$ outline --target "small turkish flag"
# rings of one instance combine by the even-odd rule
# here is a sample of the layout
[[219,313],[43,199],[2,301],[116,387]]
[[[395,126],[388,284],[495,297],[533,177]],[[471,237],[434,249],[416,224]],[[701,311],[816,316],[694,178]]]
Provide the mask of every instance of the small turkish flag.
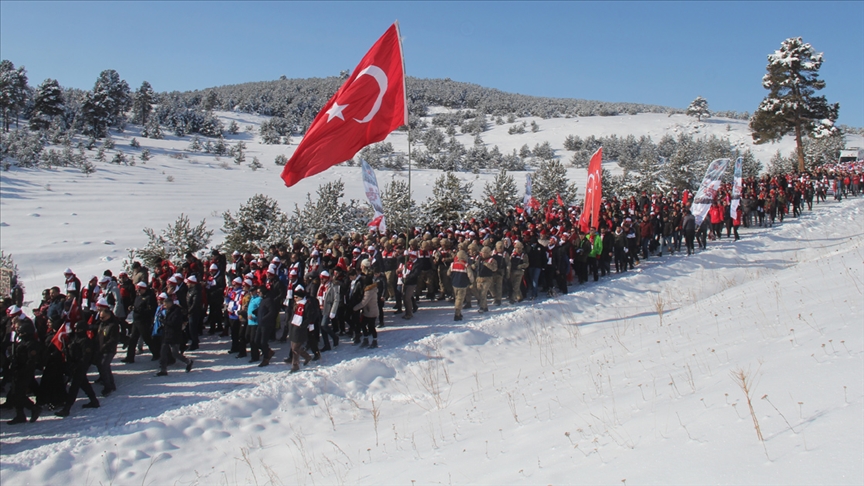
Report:
[[493,195],[489,195],[490,199],[493,205],[497,205],[497,202]]
[[364,146],[384,140],[389,133],[408,123],[403,60],[398,24],[394,23],[364,56],[349,78],[316,116],[296,150],[283,169],[281,176],[287,186],[292,186],[302,179],[319,173],[335,165],[350,159]]

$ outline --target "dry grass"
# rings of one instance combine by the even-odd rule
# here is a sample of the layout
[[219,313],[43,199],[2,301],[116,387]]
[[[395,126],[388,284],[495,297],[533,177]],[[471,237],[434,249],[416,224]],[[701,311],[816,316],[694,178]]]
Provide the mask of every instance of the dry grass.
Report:
[[762,443],[767,458],[768,456],[767,448],[765,445],[763,436],[756,415],[752,402],[752,395],[754,387],[749,371],[749,370],[746,371],[741,368],[737,368],[731,372],[731,374],[733,379],[740,388],[744,392],[758,440]]

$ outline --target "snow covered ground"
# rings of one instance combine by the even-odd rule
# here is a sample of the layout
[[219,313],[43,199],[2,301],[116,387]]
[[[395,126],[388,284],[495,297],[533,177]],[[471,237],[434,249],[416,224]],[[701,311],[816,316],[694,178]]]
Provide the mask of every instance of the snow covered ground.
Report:
[[[300,374],[288,375],[285,346],[277,346],[276,364],[262,369],[226,354],[226,341],[206,337],[198,351],[189,353],[197,364],[189,375],[177,366],[166,379],[154,377],[155,367],[146,357],[131,365],[114,364],[118,390],[96,410],[81,410],[79,401],[68,419],[47,415],[35,424],[6,426],[11,411],[0,412],[0,477],[4,484],[257,484],[719,484],[861,484],[864,479],[864,261],[864,199],[818,204],[814,211],[770,229],[742,230],[742,241],[710,242],[708,250],[689,257],[677,255],[648,259],[635,270],[576,288],[567,296],[530,305],[494,307],[488,315],[466,312],[466,320],[454,324],[451,306],[424,303],[408,326],[391,318],[379,337],[382,348],[370,352],[343,344]],[[324,181],[341,176],[348,197],[363,197],[357,168],[337,167],[286,190],[272,161],[283,147],[258,145],[248,138],[247,161],[257,154],[267,170],[252,171],[227,160],[228,170],[211,156],[168,157],[188,146],[189,141],[137,139],[156,156],[145,165],[122,167],[99,163],[90,178],[71,170],[3,172],[0,176],[3,251],[14,254],[32,299],[43,288],[62,282],[62,270],[70,265],[82,279],[108,268],[118,270],[126,248],[145,245],[144,226],[162,229],[182,212],[217,229],[224,209],[234,210],[257,191],[275,197],[288,210]],[[672,125],[681,130],[693,125],[686,117],[638,115],[538,121],[542,131],[518,139],[496,126],[482,138],[503,151],[548,140],[559,150],[566,135],[651,134],[656,141]],[[418,201],[430,194],[435,171],[415,171],[412,177]],[[732,375],[742,370],[752,382],[750,401],[765,442],[759,442],[746,396]],[[135,132],[114,136],[124,150]],[[733,120],[704,125],[724,133]],[[571,170],[581,188],[585,171]],[[382,185],[391,174],[378,172]],[[768,146],[763,161],[778,147]],[[475,192],[489,175],[481,174]]]

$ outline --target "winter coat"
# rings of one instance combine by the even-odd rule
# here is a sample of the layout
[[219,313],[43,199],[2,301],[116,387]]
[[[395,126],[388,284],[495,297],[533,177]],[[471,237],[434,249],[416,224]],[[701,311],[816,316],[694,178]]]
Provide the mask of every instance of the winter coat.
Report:
[[105,289],[102,289],[103,295],[111,306],[111,309],[114,315],[122,319],[126,317],[126,310],[123,304],[122,295],[116,282],[110,280]]
[[329,285],[324,293],[323,298],[321,301],[322,305],[322,313],[325,323],[334,318],[338,315],[339,308],[341,301],[341,286],[339,282],[334,282]]
[[70,376],[75,374],[87,371],[91,365],[96,349],[96,343],[88,336],[86,332],[73,334],[65,347],[65,356]]
[[720,207],[716,205],[712,205],[709,210],[710,223],[717,224],[723,222],[723,213]]
[[570,250],[572,247],[569,243],[565,243],[552,249],[552,266],[556,273],[562,275],[568,275],[570,268]]
[[261,297],[256,295],[252,297],[249,303],[247,310],[247,318],[249,326],[257,326],[259,323],[259,309],[262,299]]
[[152,290],[148,289],[145,294],[136,296],[133,306],[133,323],[143,325],[147,327],[151,326],[154,321],[155,312],[157,307],[156,299]]
[[365,292],[362,301],[353,307],[354,312],[362,310],[363,316],[367,318],[377,318],[379,315],[379,311],[377,303],[378,285],[373,281],[364,287]]
[[131,279],[134,285],[140,282],[149,283],[149,268],[142,266],[132,271]]
[[528,254],[529,268],[544,268],[546,264],[546,252],[544,247],[538,243],[534,241],[530,246],[527,253]]
[[[454,288],[465,288],[472,284],[474,280],[474,273],[472,267],[465,262],[454,260],[449,269],[448,274],[451,278],[451,283]],[[527,263],[523,264],[527,266]]]
[[268,294],[260,299],[260,303],[257,310],[258,318],[258,324],[263,327],[268,326],[269,329],[274,329],[278,318],[279,310],[279,304],[272,294]]
[[[588,255],[589,258],[596,258],[602,255],[603,249],[603,244],[601,236],[598,234],[594,236],[594,240],[591,245],[591,249]],[[589,237],[585,240],[590,242]]]
[[99,320],[98,335],[99,352],[102,354],[116,354],[120,330],[122,320],[114,314],[106,320]]
[[298,304],[303,306],[303,312],[299,319],[299,323],[294,323],[295,314],[289,322],[290,329],[289,336],[291,343],[305,344],[308,339],[309,326],[314,326],[320,317],[321,313],[318,301],[314,297],[308,296]]
[[694,235],[696,230],[696,220],[694,214],[686,214],[682,221],[682,228],[686,235]]
[[188,315],[200,315],[203,311],[203,304],[201,287],[199,283],[194,283],[188,287],[188,292],[186,296],[187,308]]
[[162,321],[163,342],[170,345],[180,345],[186,342],[186,338],[183,329],[186,322],[186,319],[180,306],[175,304],[166,312]]

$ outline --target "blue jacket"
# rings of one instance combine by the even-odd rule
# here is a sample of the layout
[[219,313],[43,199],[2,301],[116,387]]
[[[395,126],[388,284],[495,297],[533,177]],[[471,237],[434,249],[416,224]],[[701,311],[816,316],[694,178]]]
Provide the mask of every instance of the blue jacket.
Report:
[[247,311],[248,326],[258,326],[258,309],[261,303],[262,299],[260,296],[254,296],[250,301]]

